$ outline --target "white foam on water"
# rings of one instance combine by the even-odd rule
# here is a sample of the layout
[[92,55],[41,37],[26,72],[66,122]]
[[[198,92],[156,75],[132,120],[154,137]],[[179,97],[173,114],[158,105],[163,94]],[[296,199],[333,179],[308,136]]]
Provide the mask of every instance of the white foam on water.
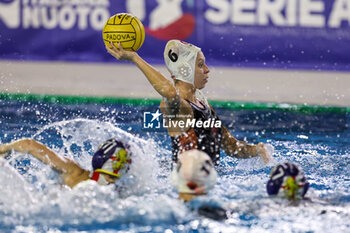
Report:
[[[49,136],[56,135],[55,141],[60,145],[50,145],[55,152],[73,158],[84,168],[91,169],[91,156],[100,143],[112,137],[130,142],[133,155],[132,167],[127,175],[120,180],[121,185],[117,191],[115,185],[101,186],[95,182],[86,181],[71,189],[59,186],[60,178],[49,168],[30,156],[12,152],[10,160],[0,159],[0,207],[1,225],[5,231],[24,232],[43,232],[47,231],[64,232],[98,231],[115,232],[120,230],[140,232],[151,231],[164,232],[168,227],[176,231],[235,232],[327,232],[328,228],[335,232],[347,232],[350,227],[350,202],[340,200],[349,196],[349,179],[341,169],[350,169],[349,164],[342,164],[342,161],[349,161],[349,155],[324,155],[317,152],[320,146],[290,141],[276,141],[271,143],[275,149],[274,156],[275,162],[294,161],[301,164],[311,185],[325,186],[317,190],[311,187],[307,194],[311,201],[304,201],[295,206],[286,200],[267,197],[265,187],[272,164],[264,165],[259,158],[243,160],[225,157],[222,161],[224,165],[219,170],[218,184],[209,192],[207,198],[223,203],[232,213],[227,221],[215,221],[199,216],[179,200],[168,179],[170,168],[161,166],[160,161],[165,156],[169,156],[170,152],[163,149],[153,140],[145,140],[134,136],[111,123],[85,119],[57,122],[43,127],[32,137],[39,141],[45,141]],[[23,159],[31,161],[21,167],[15,163]],[[20,168],[27,169],[23,174],[19,174]],[[327,147],[321,149],[327,151]]]
[[132,164],[126,178],[133,182],[132,190],[135,192],[142,194],[154,188],[158,171],[158,165],[156,157],[158,152],[157,145],[153,140],[145,140],[134,136],[111,123],[94,120],[82,119],[74,119],[76,120],[63,121],[48,125],[35,134],[33,138],[39,140],[43,138],[46,131],[52,132],[54,129],[60,137],[63,147],[58,149],[57,153],[73,158],[75,160],[83,167],[90,170],[92,169],[91,161],[92,155],[97,149],[100,144],[106,140],[113,138],[124,141],[130,145],[130,149],[132,153]]
[[[0,195],[1,215],[6,216],[1,223],[8,226],[19,225],[47,225],[59,227],[70,225],[98,223],[123,224],[137,221],[141,223],[165,221],[175,221],[174,219],[183,218],[188,214],[186,208],[178,208],[183,204],[176,199],[164,194],[173,192],[171,186],[165,181],[160,182],[157,177],[162,176],[157,159],[157,152],[162,151],[154,141],[138,138],[110,123],[84,119],[77,119],[68,121],[57,122],[46,126],[36,133],[33,138],[40,141],[54,132],[61,141],[62,148],[56,147],[52,148],[56,153],[73,158],[84,168],[91,169],[91,162],[92,154],[102,142],[110,138],[114,138],[125,141],[129,144],[132,155],[132,163],[129,171],[118,183],[118,191],[114,185],[106,186],[99,186],[96,182],[86,181],[71,190],[59,185],[60,179],[51,169],[31,156],[14,152],[9,160],[1,159],[0,184],[7,191]],[[30,161],[26,166],[27,171],[21,176],[14,167],[8,164],[21,160],[26,159]],[[78,151],[78,157],[73,151]],[[162,189],[162,194],[157,193]]]
[[37,200],[34,195],[34,187],[25,180],[22,175],[19,174],[16,169],[8,164],[7,160],[0,158],[0,185],[1,189],[0,202],[3,208],[9,210],[18,210],[22,211],[26,210],[28,204],[35,203]]

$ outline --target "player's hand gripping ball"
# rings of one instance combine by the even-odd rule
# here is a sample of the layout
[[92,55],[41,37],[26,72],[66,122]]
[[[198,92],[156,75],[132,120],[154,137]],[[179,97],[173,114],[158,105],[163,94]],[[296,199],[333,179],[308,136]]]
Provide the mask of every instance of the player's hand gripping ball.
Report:
[[114,44],[120,43],[124,50],[131,51],[137,51],[142,45],[144,41],[145,37],[145,32],[144,27],[140,20],[136,17],[130,14],[126,13],[119,13],[109,18],[104,27],[102,32],[103,36],[104,43],[109,47],[111,47],[110,42]]

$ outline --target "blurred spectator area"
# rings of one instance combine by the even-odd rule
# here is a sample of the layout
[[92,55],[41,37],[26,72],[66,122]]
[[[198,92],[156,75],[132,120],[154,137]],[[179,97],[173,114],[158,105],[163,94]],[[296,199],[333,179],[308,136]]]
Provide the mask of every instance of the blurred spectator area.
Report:
[[[137,67],[131,64],[122,64],[117,61],[113,63],[100,63],[36,62],[25,62],[1,60],[0,65],[0,93],[21,93],[66,95],[144,98],[160,98],[159,94],[154,90],[142,73]],[[289,70],[236,68],[220,67],[211,67],[209,63],[210,69],[209,81],[203,90],[208,99],[215,100],[253,102],[302,104],[312,105],[350,106],[350,72],[344,72]],[[159,71],[169,78],[169,74],[164,66],[155,66]]]

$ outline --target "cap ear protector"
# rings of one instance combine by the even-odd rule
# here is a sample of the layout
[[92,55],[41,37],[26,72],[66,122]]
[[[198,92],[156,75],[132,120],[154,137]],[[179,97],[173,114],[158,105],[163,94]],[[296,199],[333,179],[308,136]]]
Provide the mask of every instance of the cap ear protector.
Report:
[[275,195],[283,197],[286,197],[291,200],[298,199],[302,199],[305,195],[309,187],[309,184],[305,176],[303,171],[300,166],[294,163],[290,162],[286,162],[276,165],[271,171],[270,176],[266,186],[268,195]]
[[103,181],[104,177],[100,175],[101,173],[118,178],[121,178],[129,169],[131,162],[131,155],[128,151],[125,145],[121,142],[114,139],[110,139],[100,145],[98,149],[93,156],[92,162],[93,172],[91,179],[95,180],[102,184],[106,183]]
[[201,49],[198,47],[189,43],[184,42],[179,40],[170,40],[166,45],[164,52],[164,60],[168,70],[174,76],[176,80],[180,80],[190,84],[194,85],[194,81],[195,67],[197,56]]

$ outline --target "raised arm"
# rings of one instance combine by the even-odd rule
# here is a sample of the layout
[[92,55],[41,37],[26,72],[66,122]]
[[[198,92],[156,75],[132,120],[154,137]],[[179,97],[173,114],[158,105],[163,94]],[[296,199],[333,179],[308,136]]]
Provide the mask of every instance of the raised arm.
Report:
[[166,98],[168,102],[178,101],[178,98],[176,98],[178,95],[176,90],[172,82],[163,75],[157,70],[145,61],[135,52],[130,51],[126,51],[122,48],[120,44],[115,45],[111,44],[112,47],[106,46],[107,51],[113,56],[119,60],[125,60],[130,61],[137,65],[137,66],[144,74],[156,91],[162,96]]
[[63,174],[67,174],[80,173],[84,171],[76,162],[68,158],[60,156],[48,148],[44,145],[38,142],[33,139],[29,139],[25,138],[26,139],[22,139],[6,144],[0,145],[0,156],[5,158],[7,154],[13,150],[23,153],[27,153],[32,155],[44,163],[48,165],[58,172]]
[[268,153],[264,147],[264,143],[259,143],[256,145],[250,145],[245,142],[237,140],[225,126],[223,126],[222,129],[222,140],[221,147],[225,152],[227,154],[233,157],[242,158],[248,158],[260,156],[264,161],[265,163],[269,163],[270,157]]

